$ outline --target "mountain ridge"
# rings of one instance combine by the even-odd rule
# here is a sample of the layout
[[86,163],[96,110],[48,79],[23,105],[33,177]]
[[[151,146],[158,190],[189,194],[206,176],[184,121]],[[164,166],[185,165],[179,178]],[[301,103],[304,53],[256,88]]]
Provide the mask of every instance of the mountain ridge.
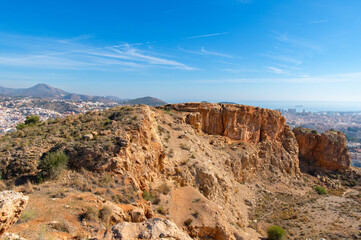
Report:
[[76,101],[94,101],[107,102],[114,101],[123,104],[127,104],[131,105],[138,104],[143,104],[151,106],[160,106],[166,104],[163,100],[156,98],[150,96],[132,99],[122,99],[118,97],[110,96],[95,96],[79,94],[67,92],[61,89],[53,87],[47,84],[43,83],[39,83],[32,87],[26,88],[8,88],[0,86],[0,95],[11,97],[32,97],[46,99],[58,99]]

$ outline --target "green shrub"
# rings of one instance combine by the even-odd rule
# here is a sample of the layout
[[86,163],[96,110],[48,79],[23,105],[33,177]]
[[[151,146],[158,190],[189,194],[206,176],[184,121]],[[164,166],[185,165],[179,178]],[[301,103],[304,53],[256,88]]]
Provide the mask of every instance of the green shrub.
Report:
[[270,240],[280,240],[284,238],[285,234],[285,230],[282,228],[276,225],[274,225],[267,228],[267,238]]
[[157,211],[159,214],[166,215],[166,211],[163,206],[159,206],[157,209]]
[[23,123],[19,123],[16,127],[17,130],[21,130],[25,128],[27,126]]
[[143,195],[144,200],[152,202],[154,199],[154,195],[152,193],[145,191],[144,190]]
[[28,115],[28,117],[27,115],[24,123],[19,123],[16,127],[17,130],[21,130],[29,126],[34,126],[39,123],[40,123],[40,117],[36,115]]
[[41,177],[44,178],[52,179],[58,176],[59,173],[67,167],[68,160],[68,156],[62,151],[58,151],[56,152],[51,152],[46,155],[40,162],[38,167],[41,171]]
[[36,115],[29,115],[25,117],[27,118],[26,119],[24,123],[27,125],[34,125],[40,122],[40,117]]
[[320,186],[316,186],[315,189],[316,192],[320,195],[326,195],[327,193],[327,192],[324,188]]

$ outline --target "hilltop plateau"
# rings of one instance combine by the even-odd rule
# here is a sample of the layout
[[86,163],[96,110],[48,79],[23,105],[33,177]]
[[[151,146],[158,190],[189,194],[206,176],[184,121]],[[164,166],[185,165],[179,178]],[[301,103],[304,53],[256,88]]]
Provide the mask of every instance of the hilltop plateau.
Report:
[[360,239],[361,215],[361,173],[359,169],[350,167],[350,160],[346,147],[346,139],[341,132],[330,131],[321,135],[305,129],[291,129],[279,111],[234,104],[187,103],[183,104],[170,104],[155,108],[143,105],[117,107],[99,112],[90,112],[41,122],[31,118],[17,130],[0,138],[1,190],[14,190],[22,192],[29,197],[28,203],[18,222],[6,230],[28,239],[232,239],[266,239],[268,226],[277,225],[285,229],[287,239]]

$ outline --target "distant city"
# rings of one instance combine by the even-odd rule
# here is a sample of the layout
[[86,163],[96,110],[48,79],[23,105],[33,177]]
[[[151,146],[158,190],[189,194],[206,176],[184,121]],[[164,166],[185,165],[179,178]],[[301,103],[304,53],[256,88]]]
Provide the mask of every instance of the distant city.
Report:
[[25,120],[26,116],[31,115],[39,115],[41,120],[54,119],[60,117],[64,117],[78,113],[84,113],[88,111],[97,111],[102,110],[119,105],[121,105],[116,102],[80,101],[76,101],[52,99],[52,100],[32,98],[22,98],[0,97],[0,134],[4,134],[8,132],[15,131],[17,125]]
[[286,110],[282,109],[274,109],[281,112],[286,119],[291,128],[297,127],[301,127],[308,128],[316,130],[320,133],[332,129],[336,130],[341,131],[345,134],[348,142],[347,144],[350,155],[352,162],[352,166],[361,167],[361,111],[349,112],[326,111],[314,112],[302,110],[301,112],[297,112],[295,108],[291,108]]

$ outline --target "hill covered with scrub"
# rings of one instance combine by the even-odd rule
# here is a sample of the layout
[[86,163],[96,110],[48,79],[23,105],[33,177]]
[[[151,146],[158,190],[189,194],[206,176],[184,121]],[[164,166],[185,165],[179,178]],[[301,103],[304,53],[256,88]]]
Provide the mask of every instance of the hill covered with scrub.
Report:
[[255,107],[231,104],[190,103],[169,105],[156,108],[143,105],[118,107],[100,112],[91,112],[43,122],[33,119],[20,126],[18,130],[0,138],[1,188],[20,191],[29,196],[29,202],[18,222],[7,230],[27,239],[231,239],[259,239],[283,234],[288,239],[360,239],[361,197],[360,187],[361,175],[359,169],[351,168],[344,135],[340,132],[330,131],[320,135],[304,129],[291,130],[279,112]]

